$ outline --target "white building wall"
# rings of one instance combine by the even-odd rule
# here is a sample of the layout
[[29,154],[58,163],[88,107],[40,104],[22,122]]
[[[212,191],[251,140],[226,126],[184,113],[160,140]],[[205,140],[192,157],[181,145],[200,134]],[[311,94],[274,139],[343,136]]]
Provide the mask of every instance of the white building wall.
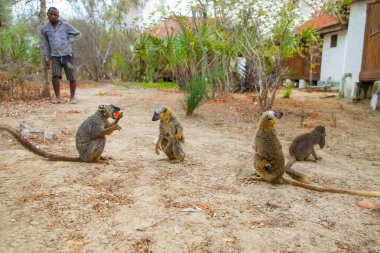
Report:
[[[344,59],[347,36],[347,30],[335,32],[332,33],[324,34],[323,43],[322,58],[321,67],[320,82],[325,83],[329,81],[335,82],[337,86],[341,79],[344,72]],[[337,35],[337,47],[331,47],[331,38],[333,35]]]
[[349,88],[353,95],[355,82],[359,82],[359,74],[361,69],[364,40],[365,29],[366,21],[367,3],[360,2],[352,4],[350,13],[348,30],[347,33],[347,42],[345,52],[344,73],[352,73],[352,82],[346,85],[345,89]]

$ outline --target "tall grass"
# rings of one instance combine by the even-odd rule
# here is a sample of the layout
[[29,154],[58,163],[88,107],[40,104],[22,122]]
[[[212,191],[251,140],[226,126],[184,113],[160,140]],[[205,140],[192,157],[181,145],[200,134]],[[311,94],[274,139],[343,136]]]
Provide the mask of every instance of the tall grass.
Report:
[[207,95],[208,89],[208,84],[207,80],[199,76],[195,76],[187,86],[185,98],[186,108],[186,114],[188,115],[192,115],[196,108],[203,102]]

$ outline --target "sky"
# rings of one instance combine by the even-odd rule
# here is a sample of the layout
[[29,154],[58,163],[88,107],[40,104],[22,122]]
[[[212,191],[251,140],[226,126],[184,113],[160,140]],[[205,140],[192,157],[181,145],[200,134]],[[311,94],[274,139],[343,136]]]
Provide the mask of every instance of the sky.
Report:
[[[18,19],[22,19],[26,13],[32,14],[36,12],[40,8],[40,4],[39,1],[30,1],[29,0],[27,4],[24,3],[27,1],[19,1],[17,4],[13,5],[12,12],[12,13],[16,20]],[[53,6],[57,7],[60,10],[62,17],[67,18],[71,18],[74,13],[74,12],[71,7],[71,6],[67,1],[63,0],[59,1],[55,0],[46,0],[47,8]]]
[[189,15],[189,1],[185,0],[147,0],[143,10],[141,11],[140,15],[142,19],[142,23],[150,20],[151,19],[156,20],[160,18],[161,17],[159,12],[156,12],[156,14],[152,16],[150,13],[153,12],[158,9],[158,10],[162,10],[162,5],[165,4],[171,11],[175,11],[175,13],[183,15]]
[[[167,5],[170,9],[175,11],[177,14],[188,15],[189,11],[188,7],[189,1],[185,0],[184,1],[178,0],[146,0],[144,6],[143,10],[132,10],[129,14],[130,18],[127,23],[132,23],[135,17],[138,17],[140,21],[140,25],[144,23],[150,23],[150,21],[159,19],[160,17],[159,13],[155,11],[158,9],[162,11],[162,4]],[[47,0],[47,8],[53,6],[59,9],[61,18],[66,19],[71,18],[75,16],[75,10],[73,10],[72,5],[68,2],[64,0]],[[151,12],[155,12],[156,13],[152,16]]]
[[[139,0],[145,2],[143,9],[137,10],[132,10],[128,13],[127,17],[129,17],[127,21],[126,21],[128,25],[136,24],[135,18],[138,18],[139,22],[137,24],[141,28],[143,28],[145,23],[155,23],[161,18],[160,13],[155,10],[163,10],[162,5],[164,4],[169,7],[170,10],[175,11],[176,14],[185,15],[190,15],[189,7],[189,3],[196,0]],[[39,1],[28,1],[28,4],[25,4],[26,1],[18,1],[20,2],[13,7],[13,15],[17,21],[18,20],[23,19],[26,12],[30,15],[35,15],[35,13],[39,8]],[[72,6],[68,1],[64,0],[47,0],[47,8],[53,6],[57,7],[60,11],[61,19],[66,20],[75,17],[76,13]],[[300,3],[301,9],[301,13],[304,18],[307,18],[310,13],[307,12],[306,6],[303,0],[301,0]],[[152,17],[152,12],[155,13]]]
[[66,17],[71,17],[74,13],[72,9],[71,10],[71,5],[66,1],[47,1],[47,8],[48,8],[52,6],[56,7],[59,11],[60,9],[60,14],[65,16]]

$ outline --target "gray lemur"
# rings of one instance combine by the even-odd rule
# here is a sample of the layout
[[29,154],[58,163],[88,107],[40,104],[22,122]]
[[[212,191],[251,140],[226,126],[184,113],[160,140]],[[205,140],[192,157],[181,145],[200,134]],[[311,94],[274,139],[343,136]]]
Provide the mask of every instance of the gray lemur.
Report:
[[315,127],[313,131],[296,136],[291,143],[289,147],[290,160],[286,163],[285,168],[286,173],[290,175],[294,179],[304,183],[308,183],[307,177],[302,174],[291,169],[291,166],[297,161],[304,161],[308,159],[311,154],[316,161],[320,159],[317,155],[314,149],[314,145],[319,145],[320,148],[323,149],[325,145],[325,127],[320,125]]
[[[121,127],[117,124],[123,115],[120,111],[120,108],[113,105],[99,105],[96,113],[88,117],[79,127],[76,134],[76,147],[80,157],[71,157],[53,154],[49,153],[38,148],[31,143],[26,139],[22,138],[21,133],[17,130],[9,126],[4,125],[0,125],[0,131],[7,131],[21,144],[30,151],[49,160],[60,161],[83,162],[96,162],[100,160],[105,147],[106,141],[106,135],[110,135],[116,130],[121,130]],[[107,120],[110,118],[115,120],[111,123]],[[118,116],[115,115],[116,112]]]

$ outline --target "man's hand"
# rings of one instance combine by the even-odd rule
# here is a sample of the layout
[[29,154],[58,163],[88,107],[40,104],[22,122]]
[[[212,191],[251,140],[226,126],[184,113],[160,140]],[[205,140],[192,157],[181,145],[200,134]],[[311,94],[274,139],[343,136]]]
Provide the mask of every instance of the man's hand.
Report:
[[47,60],[45,62],[45,69],[50,69],[50,62],[51,61]]

